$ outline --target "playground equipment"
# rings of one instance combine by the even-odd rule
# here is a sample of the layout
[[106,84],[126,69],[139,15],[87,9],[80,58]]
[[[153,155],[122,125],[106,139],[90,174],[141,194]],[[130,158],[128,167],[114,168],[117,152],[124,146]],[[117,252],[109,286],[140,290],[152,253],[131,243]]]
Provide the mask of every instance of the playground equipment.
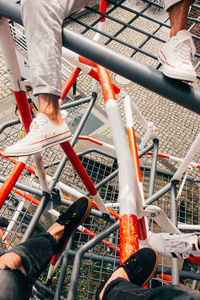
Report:
[[[92,77],[93,81],[91,92],[92,96],[77,100],[69,97],[67,103],[60,105],[74,134],[71,142],[61,144],[62,150],[57,146],[51,148],[40,155],[16,160],[4,158],[2,151],[2,171],[0,180],[3,184],[0,191],[1,215],[9,217],[9,227],[1,232],[2,247],[12,247],[21,240],[27,240],[37,227],[42,214],[46,211],[49,217],[58,215],[57,206],[68,205],[72,199],[86,193],[95,199],[94,208],[88,221],[82,226],[68,245],[61,262],[56,262],[56,256],[52,260],[50,268],[36,284],[35,294],[40,298],[47,297],[74,299],[91,299],[99,282],[109,275],[113,268],[138,248],[139,244],[145,245],[148,238],[148,231],[158,231],[163,230],[179,233],[179,229],[199,230],[199,222],[198,180],[188,178],[188,166],[199,166],[192,162],[199,144],[199,135],[196,139],[175,174],[157,170],[157,157],[164,155],[158,153],[158,137],[155,126],[147,121],[135,105],[127,91],[114,85],[105,67],[170,99],[198,113],[200,96],[198,90],[185,84],[164,78],[160,72],[114,52],[102,45],[102,36],[112,38],[102,31],[105,19],[118,22],[112,17],[112,13],[119,8],[132,13],[134,12],[121,1],[117,4],[111,1],[111,5],[106,12],[107,1],[101,1],[100,15],[92,26],[86,26],[85,32],[92,29],[97,33],[93,39],[100,42],[99,45],[67,30],[62,37],[65,47],[70,38],[70,50],[78,51],[88,59],[63,48],[63,56],[70,61],[70,67],[74,64],[75,68],[63,88],[62,101],[67,96],[69,89],[73,86],[81,71]],[[12,84],[26,132],[31,121],[31,117],[26,96],[33,97],[30,91],[30,83],[22,80],[7,19],[3,19],[1,26],[1,45],[4,50],[7,65],[12,74]],[[89,137],[79,136],[95,108],[98,90],[96,80],[101,82],[107,114],[110,122],[114,145]],[[1,126],[1,142],[2,148],[18,139],[22,131],[20,121],[11,121]],[[11,2],[3,0],[0,4],[0,14],[21,24],[19,7]],[[141,153],[138,154],[131,111],[131,109],[146,131],[140,142]],[[179,283],[178,259],[172,259],[172,267],[170,271],[162,260],[159,271],[166,274],[172,272],[172,283]],[[129,140],[127,139],[117,103],[115,94],[124,101],[126,120]],[[84,140],[93,145],[99,145],[98,149],[88,147],[76,154],[80,145]],[[180,275],[187,278],[198,279],[198,274],[181,270]],[[13,37],[21,44],[24,38],[16,38],[17,24],[12,27]],[[123,27],[134,30],[136,27],[118,20]],[[180,185],[180,195],[185,193],[184,198],[176,198],[176,188]],[[124,42],[131,49],[144,53],[140,46],[136,48]],[[107,119],[99,108],[100,118],[95,120],[101,122],[101,117]],[[119,205],[121,218],[120,223],[120,246],[119,243]],[[152,160],[146,157],[153,148]],[[134,21],[140,16],[142,12],[135,13]],[[159,27],[168,26],[157,21]],[[183,172],[187,172],[181,185]],[[84,26],[77,18],[75,23]],[[149,2],[143,12],[151,7]],[[94,13],[96,8],[86,8]],[[171,209],[171,221],[167,216]],[[143,195],[142,178],[145,192]],[[117,41],[117,35],[111,39]],[[139,158],[143,160],[139,167]],[[100,62],[104,67],[95,64]],[[143,16],[151,21],[151,17]],[[197,264],[199,259],[193,259]],[[72,169],[71,162],[76,171]],[[75,19],[72,15],[69,19]],[[98,22],[98,28],[94,27]],[[119,171],[119,183],[117,176]],[[149,35],[144,42],[148,41]],[[48,287],[53,287],[53,291]]]

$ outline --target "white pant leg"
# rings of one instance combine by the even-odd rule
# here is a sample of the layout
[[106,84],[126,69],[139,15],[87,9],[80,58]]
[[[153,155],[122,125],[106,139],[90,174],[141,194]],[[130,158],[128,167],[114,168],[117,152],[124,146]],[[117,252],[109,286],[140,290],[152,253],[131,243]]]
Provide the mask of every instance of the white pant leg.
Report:
[[[164,7],[167,12],[169,8],[177,3],[183,1],[181,0],[164,0]],[[195,0],[187,0],[190,2],[191,6],[192,4],[194,1]]]
[[43,93],[53,94],[59,97],[61,96],[61,60],[62,38],[62,25],[63,19],[72,13],[82,8],[88,4],[94,2],[98,2],[98,0],[21,0],[22,12],[22,17],[24,25],[27,43],[32,86],[33,86],[33,91],[35,95]]
[[164,0],[164,6],[165,10],[167,10],[172,6],[177,3],[181,1],[182,0]]

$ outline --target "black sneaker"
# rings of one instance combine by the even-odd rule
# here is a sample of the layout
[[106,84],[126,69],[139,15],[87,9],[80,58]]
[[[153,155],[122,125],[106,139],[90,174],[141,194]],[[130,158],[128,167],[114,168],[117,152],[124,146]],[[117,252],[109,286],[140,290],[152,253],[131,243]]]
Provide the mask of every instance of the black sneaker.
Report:
[[67,243],[74,232],[75,232],[79,225],[80,225],[86,220],[90,213],[92,206],[92,199],[91,199],[87,197],[81,197],[72,204],[65,212],[61,214],[56,222],[60,224],[65,226],[64,232],[62,238],[59,240],[54,254],[56,254],[60,255],[66,247]]

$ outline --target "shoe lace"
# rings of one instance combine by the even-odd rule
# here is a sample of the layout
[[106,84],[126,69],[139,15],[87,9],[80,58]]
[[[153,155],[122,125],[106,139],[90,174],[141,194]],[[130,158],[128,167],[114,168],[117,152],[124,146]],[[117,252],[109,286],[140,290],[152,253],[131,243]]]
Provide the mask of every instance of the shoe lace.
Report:
[[185,258],[189,257],[189,256],[191,252],[191,247],[189,243],[181,240],[180,241],[170,239],[165,241],[166,243],[166,251],[168,248],[170,252],[178,253],[181,256],[185,259]]
[[36,118],[38,117],[34,118],[30,126],[29,133],[28,131],[27,137],[36,135],[37,134],[39,133],[37,132],[42,132],[43,129],[44,131],[44,126],[47,122],[48,121],[44,118],[40,118],[42,117],[38,118]]
[[189,62],[191,61],[191,55],[193,58],[196,52],[196,51],[192,38],[189,36],[186,37],[177,39],[178,38],[174,38],[173,42],[177,52],[176,53],[178,58],[179,58],[184,61]]

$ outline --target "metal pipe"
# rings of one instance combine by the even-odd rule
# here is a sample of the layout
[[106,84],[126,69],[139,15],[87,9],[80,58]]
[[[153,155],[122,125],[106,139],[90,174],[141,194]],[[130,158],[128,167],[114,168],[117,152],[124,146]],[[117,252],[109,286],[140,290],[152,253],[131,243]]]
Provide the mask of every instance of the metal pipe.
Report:
[[[173,182],[171,189],[171,220],[173,223],[173,224],[177,225],[177,214],[176,197],[176,186]],[[179,284],[179,259],[177,258],[172,258],[172,284]]]
[[44,210],[46,205],[50,200],[50,195],[48,193],[44,192],[44,194],[42,198],[41,199],[40,203],[35,212],[23,237],[21,241],[21,243],[24,242],[30,238],[34,230],[36,225],[38,222],[40,217]]
[[[17,183],[17,181],[14,186],[15,188],[19,188],[19,189],[32,194],[36,195],[40,197],[42,197],[42,195],[43,195],[41,190],[33,188],[33,187],[28,186],[21,183]],[[0,182],[4,183],[6,179],[5,177],[1,176],[0,177]]]
[[[156,70],[151,67],[136,61],[95,42],[70,30],[64,29],[63,32],[63,46],[99,64],[100,64],[114,72],[146,88],[190,110],[199,114],[200,112],[200,90],[180,81],[165,77],[161,72]],[[0,15],[4,16],[22,25],[22,21],[20,15],[20,7],[10,0],[1,0],[0,5]]]
[[145,201],[145,205],[149,205],[153,203],[153,202],[157,200],[166,193],[171,190],[172,184],[171,182],[167,184],[153,195]]
[[116,223],[112,225],[108,228],[104,230],[94,238],[90,240],[80,248],[77,252],[75,256],[74,263],[71,275],[70,285],[69,287],[67,300],[74,300],[74,295],[78,279],[79,272],[81,259],[85,252],[92,248],[93,247],[99,242],[113,232],[119,228],[119,221],[116,222]]
[[153,151],[151,167],[150,175],[149,186],[148,198],[152,196],[154,192],[155,186],[156,171],[157,167],[157,163],[158,151],[159,141],[158,139],[154,139],[153,142]]
[[56,288],[56,290],[54,296],[54,300],[60,300],[61,295],[60,295],[62,291],[63,283],[66,275],[66,271],[68,263],[68,251],[70,251],[72,244],[72,239],[71,237],[67,245],[65,253],[63,259],[61,267],[61,269],[58,281]]

